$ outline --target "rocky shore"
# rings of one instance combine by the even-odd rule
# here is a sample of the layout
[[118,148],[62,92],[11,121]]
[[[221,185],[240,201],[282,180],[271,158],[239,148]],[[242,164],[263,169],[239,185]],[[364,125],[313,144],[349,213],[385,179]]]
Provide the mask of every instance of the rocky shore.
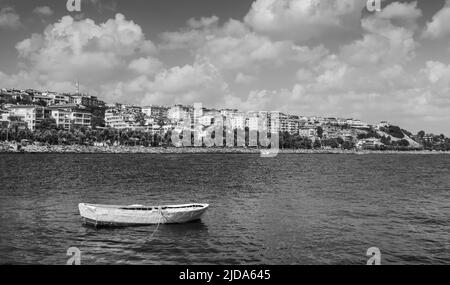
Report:
[[[84,154],[260,154],[263,149],[247,148],[179,148],[171,147],[167,148],[161,147],[122,146],[82,146],[78,145],[64,146],[60,146],[56,145],[52,146],[44,146],[30,145],[22,147],[19,149],[0,149],[0,152],[6,153],[4,152],[37,153],[46,153],[69,154],[77,153]],[[278,153],[281,154],[400,154],[450,154],[450,152],[414,151],[383,151],[361,150],[324,149],[318,149],[310,150],[300,149],[296,150],[292,149],[280,149]]]

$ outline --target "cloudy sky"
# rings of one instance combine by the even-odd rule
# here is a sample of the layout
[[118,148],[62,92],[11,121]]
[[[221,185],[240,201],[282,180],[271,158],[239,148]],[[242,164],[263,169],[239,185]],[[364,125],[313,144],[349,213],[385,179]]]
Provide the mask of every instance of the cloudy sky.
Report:
[[69,13],[66,9],[66,0],[0,0],[0,87],[33,88],[69,92],[75,92],[74,82],[79,79],[82,91],[97,95],[106,101],[136,104],[191,104],[200,102],[209,107],[231,107],[243,110],[273,110],[308,116],[316,115],[360,118],[371,123],[387,120],[415,132],[421,129],[450,136],[450,0],[383,1],[381,12],[373,13],[366,10],[366,0],[126,0],[82,0],[82,11]]

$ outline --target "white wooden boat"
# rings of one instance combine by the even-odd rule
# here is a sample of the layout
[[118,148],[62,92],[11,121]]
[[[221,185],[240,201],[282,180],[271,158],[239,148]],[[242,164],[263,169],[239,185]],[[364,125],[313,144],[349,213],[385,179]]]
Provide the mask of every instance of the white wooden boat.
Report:
[[209,206],[208,204],[190,204],[178,205],[156,206],[130,205],[131,206],[108,205],[98,205],[81,203],[79,206],[79,210],[84,223],[97,226],[134,226],[158,224],[168,224],[185,223],[197,220],[199,220]]

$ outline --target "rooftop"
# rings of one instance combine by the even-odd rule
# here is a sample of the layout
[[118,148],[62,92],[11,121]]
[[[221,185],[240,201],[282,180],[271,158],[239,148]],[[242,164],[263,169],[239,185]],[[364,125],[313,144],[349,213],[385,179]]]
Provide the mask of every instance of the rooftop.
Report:
[[44,108],[44,107],[36,105],[11,105],[13,106],[9,106],[9,108],[14,109],[29,109],[40,108]]
[[70,104],[63,104],[53,105],[46,108],[56,110],[59,109],[71,109],[86,110],[86,108],[77,104],[73,103],[68,103]]

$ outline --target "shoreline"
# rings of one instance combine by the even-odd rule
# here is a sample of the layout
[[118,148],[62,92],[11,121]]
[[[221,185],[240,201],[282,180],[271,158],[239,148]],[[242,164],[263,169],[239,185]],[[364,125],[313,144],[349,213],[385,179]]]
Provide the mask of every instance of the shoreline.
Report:
[[[52,146],[41,146],[31,145],[23,147],[21,151],[13,150],[7,151],[0,149],[0,153],[16,153],[39,154],[47,153],[54,154],[259,154],[265,149],[247,148],[197,148],[155,147],[127,146],[81,146],[77,145],[67,146],[60,146],[56,145]],[[356,155],[373,154],[419,154],[423,155],[430,154],[450,154],[450,152],[426,151],[425,150],[419,151],[398,151],[388,150],[384,151],[370,150],[353,150],[331,149],[313,149],[309,150],[303,149],[280,149],[278,154],[352,154]]]

